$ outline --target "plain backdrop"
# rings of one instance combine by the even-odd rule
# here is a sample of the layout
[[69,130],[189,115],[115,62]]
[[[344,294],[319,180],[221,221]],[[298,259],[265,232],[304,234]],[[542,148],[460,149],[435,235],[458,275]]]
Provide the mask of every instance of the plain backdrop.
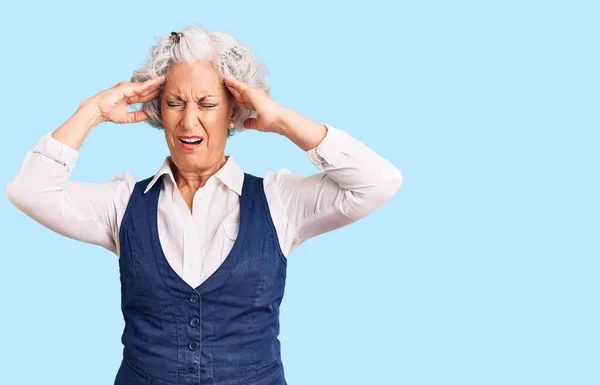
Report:
[[[403,172],[404,182],[397,195],[369,217],[340,230],[309,240],[289,256],[286,292],[281,311],[282,356],[288,384],[475,384],[600,384],[599,281],[599,68],[598,42],[600,9],[598,1],[307,1],[229,1],[193,1],[5,2],[0,8],[2,90],[0,94],[2,137],[0,187],[6,186],[39,138],[62,124],[85,99],[128,78],[142,64],[155,39],[194,23],[232,34],[269,68],[273,99],[311,119],[346,131],[389,159]],[[0,202],[1,267],[0,272],[2,384],[112,384],[121,358],[120,292],[117,257],[104,249],[58,236],[22,214],[3,196]],[[84,142],[72,179],[91,183],[105,181],[126,170],[142,179],[155,174],[168,152],[163,134],[144,123],[123,126],[104,122]],[[284,167],[304,176],[318,171],[302,151],[283,137],[246,131],[231,138],[227,148],[246,172],[258,175]]]

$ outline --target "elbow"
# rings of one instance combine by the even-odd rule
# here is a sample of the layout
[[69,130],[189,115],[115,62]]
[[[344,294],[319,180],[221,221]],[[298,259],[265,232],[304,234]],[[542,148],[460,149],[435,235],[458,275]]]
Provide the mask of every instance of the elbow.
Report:
[[23,186],[17,179],[12,179],[8,184],[5,190],[5,197],[17,208],[22,211],[27,212],[30,207],[34,205],[36,200],[31,192],[25,188]]
[[395,167],[391,167],[391,168],[383,170],[381,176],[382,177],[380,186],[375,194],[375,198],[380,205],[386,202],[392,198],[398,191],[402,185],[403,181],[403,175],[401,171]]
[[14,205],[16,205],[16,198],[18,195],[16,191],[15,183],[14,179],[10,181],[9,182],[5,190],[5,197]]
[[400,188],[403,182],[403,175],[401,171],[394,167],[381,171],[381,177],[377,183],[373,185],[367,190],[359,192],[347,190],[344,198],[345,202],[345,208],[344,212],[347,217],[353,220],[362,218],[372,213],[393,197]]
[[391,188],[392,192],[390,196],[391,199],[391,196],[395,195],[402,185],[403,181],[403,175],[401,171],[395,167],[395,171],[394,175],[391,179],[391,184],[393,187]]

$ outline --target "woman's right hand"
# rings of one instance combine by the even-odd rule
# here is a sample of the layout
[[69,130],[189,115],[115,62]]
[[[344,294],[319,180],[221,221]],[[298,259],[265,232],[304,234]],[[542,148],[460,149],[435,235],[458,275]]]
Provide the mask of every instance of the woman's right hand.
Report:
[[97,112],[97,116],[98,122],[111,122],[120,124],[127,123],[136,123],[146,120],[149,116],[143,111],[138,111],[128,112],[127,106],[134,103],[143,103],[151,100],[160,94],[160,85],[164,82],[165,76],[161,76],[144,82],[120,82],[113,87],[100,92],[85,102],[86,105],[91,105]]

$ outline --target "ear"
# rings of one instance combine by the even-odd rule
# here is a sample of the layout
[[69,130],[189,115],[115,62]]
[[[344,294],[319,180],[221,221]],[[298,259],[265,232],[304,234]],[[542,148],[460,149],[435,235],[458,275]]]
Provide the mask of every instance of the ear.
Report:
[[232,120],[236,120],[240,112],[240,108],[239,107],[235,102],[231,102],[230,107],[230,114],[229,118]]

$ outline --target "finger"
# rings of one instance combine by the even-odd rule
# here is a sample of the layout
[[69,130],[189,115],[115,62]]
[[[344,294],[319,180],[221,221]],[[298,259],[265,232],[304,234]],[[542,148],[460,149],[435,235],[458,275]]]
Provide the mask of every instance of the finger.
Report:
[[148,92],[152,92],[160,88],[158,86],[146,87],[142,84],[137,85],[137,84],[123,89],[123,95],[127,98],[133,98],[141,96]]
[[238,91],[234,89],[228,89],[234,99],[237,103],[241,103],[243,100],[244,99],[242,94]]
[[235,103],[240,107],[244,109],[253,109],[252,105],[251,104],[246,102],[242,100],[240,100],[234,99]]
[[146,82],[151,82],[162,83],[166,79],[166,75],[162,75],[152,79],[151,79]]
[[145,90],[141,93],[138,95],[141,97],[143,97],[151,93],[159,93],[163,90],[160,87],[156,86],[154,87],[152,87]]
[[147,80],[147,81],[142,82],[126,83],[122,84],[127,87],[127,97],[131,92],[138,93],[142,93],[150,89],[158,88],[164,82],[166,77],[164,75],[159,77]]
[[143,121],[149,118],[146,112],[142,111],[135,111],[133,112],[129,112],[127,115],[127,123],[135,123]]
[[247,85],[245,83],[241,82],[236,79],[230,78],[224,78],[224,82],[226,86],[235,88],[236,89],[240,91],[244,91],[247,87]]
[[160,95],[160,90],[156,90],[153,92],[149,93],[145,95],[140,95],[138,99],[139,104],[140,103],[144,103],[152,100]]
[[122,92],[123,92],[123,96],[128,99],[135,97],[135,96],[139,95],[139,91],[138,90],[139,86],[131,86],[124,88]]
[[139,83],[145,86],[155,86],[160,84],[164,82],[167,76],[163,75],[162,76],[144,81],[145,82]]
[[230,90],[230,91],[235,100],[240,106],[244,108],[248,108],[251,106],[249,101],[247,101],[247,99],[244,94],[243,95],[240,91],[233,89]]
[[145,82],[141,83],[136,87],[134,87],[134,90],[138,93],[142,94],[147,91],[152,90],[159,88],[164,81],[164,77],[159,77],[161,78],[152,79]]
[[153,99],[159,95],[161,91],[160,89],[155,89],[148,92],[144,92],[143,94],[139,95],[135,95],[126,98],[126,102],[129,104],[136,103],[141,103],[149,101]]
[[149,81],[149,88],[162,88],[163,84],[164,85],[166,78],[167,77],[163,75],[153,80],[154,81]]
[[243,90],[238,86],[234,84],[227,82],[224,83],[224,84],[227,89],[232,92],[235,91],[239,93],[241,93]]
[[243,98],[243,96],[241,92],[236,89],[232,88],[228,88],[228,89],[232,95],[236,100],[237,101],[241,101]]
[[236,80],[232,78],[228,78],[226,76],[223,80],[224,84],[228,86],[235,86],[236,84]]
[[257,120],[254,118],[249,118],[245,120],[244,119],[243,126],[244,128],[251,129],[256,129],[257,127]]

